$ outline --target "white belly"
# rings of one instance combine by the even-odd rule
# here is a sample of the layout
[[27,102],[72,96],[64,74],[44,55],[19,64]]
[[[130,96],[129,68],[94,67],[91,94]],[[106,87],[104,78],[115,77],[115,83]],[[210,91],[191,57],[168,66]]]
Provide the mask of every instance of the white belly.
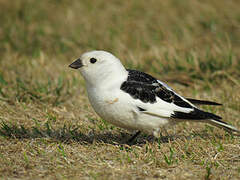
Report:
[[89,100],[92,106],[98,115],[102,118],[110,123],[123,128],[130,130],[140,130],[148,133],[155,134],[156,131],[159,131],[160,128],[168,124],[169,120],[165,118],[162,118],[148,115],[138,111],[137,106],[135,106],[135,100],[131,98],[128,97],[130,97],[127,93],[119,91],[117,91],[118,93],[112,91],[110,92],[102,92],[100,96],[95,95],[101,93],[96,93],[96,90],[90,90],[92,91],[88,91]]

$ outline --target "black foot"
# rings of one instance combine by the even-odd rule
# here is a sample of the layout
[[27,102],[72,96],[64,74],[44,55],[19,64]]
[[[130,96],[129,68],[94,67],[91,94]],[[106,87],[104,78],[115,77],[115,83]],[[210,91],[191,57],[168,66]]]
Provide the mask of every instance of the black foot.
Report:
[[137,131],[127,142],[127,144],[132,144],[132,143],[135,139],[141,132],[142,131]]

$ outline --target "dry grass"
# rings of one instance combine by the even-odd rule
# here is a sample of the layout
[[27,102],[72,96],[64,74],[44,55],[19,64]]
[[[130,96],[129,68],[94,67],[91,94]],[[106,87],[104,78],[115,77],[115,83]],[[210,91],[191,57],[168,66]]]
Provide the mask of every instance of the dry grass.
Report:
[[121,143],[131,135],[124,130],[115,127],[107,123],[96,115],[88,104],[83,80],[77,72],[71,70],[66,66],[83,52],[94,49],[104,49],[110,51],[121,59],[128,68],[143,70],[170,84],[178,93],[189,97],[213,100],[224,104],[224,107],[202,107],[206,110],[219,114],[228,122],[240,128],[240,121],[239,117],[240,109],[240,13],[238,0],[229,0],[195,1],[185,0],[155,1],[151,0],[116,1],[107,2],[102,0],[85,1],[41,1],[25,0],[13,2],[0,0],[0,147],[0,179],[77,179],[81,178],[90,179],[228,179],[240,179],[240,143],[239,138],[233,137],[222,130],[202,124],[195,124],[183,123],[170,130],[171,138],[162,138],[155,140],[146,135],[141,135],[137,140],[136,144],[129,146]]

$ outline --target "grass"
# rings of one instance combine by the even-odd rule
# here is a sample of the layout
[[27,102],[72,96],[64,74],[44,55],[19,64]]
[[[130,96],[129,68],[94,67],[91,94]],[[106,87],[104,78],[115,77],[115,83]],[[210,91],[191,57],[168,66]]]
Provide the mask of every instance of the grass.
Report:
[[239,128],[240,98],[239,90],[240,84],[240,37],[239,33],[240,21],[239,4],[237,0],[226,1],[222,0],[202,1],[177,0],[163,1],[112,1],[107,3],[103,0],[85,1],[43,1],[24,0],[11,3],[7,1],[0,1],[0,156],[0,179],[150,179],[238,179],[240,175],[240,155],[239,138],[232,136],[224,131],[204,124],[182,123],[169,130],[170,138],[162,137],[155,141],[151,136],[143,134],[139,137],[134,145],[130,146],[123,143],[131,134],[108,123],[97,116],[88,103],[83,80],[77,72],[67,67],[72,61],[85,51],[96,49],[103,49],[111,52],[121,59],[126,67],[145,71],[166,82],[179,93],[187,97],[212,100],[225,104],[221,107],[201,107],[205,110],[221,115],[224,120]]

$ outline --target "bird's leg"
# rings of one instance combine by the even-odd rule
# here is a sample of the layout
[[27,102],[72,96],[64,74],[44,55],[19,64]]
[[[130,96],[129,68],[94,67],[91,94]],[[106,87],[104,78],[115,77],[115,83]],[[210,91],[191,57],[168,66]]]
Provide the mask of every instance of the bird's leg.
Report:
[[161,130],[161,132],[159,132],[159,135],[157,139],[158,139],[158,142],[160,140],[162,142],[169,142],[171,139],[171,137],[166,129],[167,128],[162,128],[160,129],[164,131],[164,134]]
[[142,131],[137,131],[127,142],[127,144],[131,144],[134,140],[141,132]]
[[[165,133],[167,138],[170,138],[170,136],[166,128],[163,128],[163,130]],[[162,135],[162,134],[161,133],[161,135]]]

